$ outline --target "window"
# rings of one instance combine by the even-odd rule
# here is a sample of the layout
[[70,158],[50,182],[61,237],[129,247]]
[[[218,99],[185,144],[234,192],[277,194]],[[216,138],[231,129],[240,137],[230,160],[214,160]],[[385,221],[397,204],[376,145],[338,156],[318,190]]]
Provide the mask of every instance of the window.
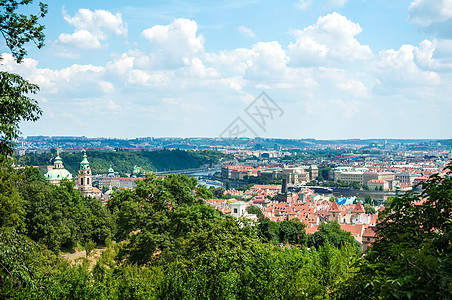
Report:
[[80,178],[80,185],[83,185],[83,178]]
[[87,178],[87,180],[86,184],[89,185],[89,178]]
[[238,211],[238,209],[236,208],[234,208],[234,213],[237,213]]

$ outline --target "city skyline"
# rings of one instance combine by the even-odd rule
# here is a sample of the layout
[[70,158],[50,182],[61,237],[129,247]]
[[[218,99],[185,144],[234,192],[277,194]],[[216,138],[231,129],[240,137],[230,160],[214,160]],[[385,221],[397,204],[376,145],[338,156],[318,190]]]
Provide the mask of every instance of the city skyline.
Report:
[[[218,137],[239,117],[251,129],[249,137],[302,138],[331,139],[365,138],[450,139],[452,103],[452,30],[452,2],[448,0],[438,1],[422,0],[375,3],[364,1],[333,0],[325,1],[302,0],[279,3],[251,1],[190,2],[168,1],[160,4],[112,1],[48,1],[49,13],[42,21],[46,28],[46,45],[41,51],[28,46],[29,56],[18,66],[3,44],[0,50],[3,58],[0,69],[19,74],[40,86],[41,90],[36,97],[45,114],[35,123],[20,123],[23,135],[75,136],[132,138],[142,136],[166,137]],[[279,107],[278,114],[262,126],[255,125],[246,110],[263,91]]]

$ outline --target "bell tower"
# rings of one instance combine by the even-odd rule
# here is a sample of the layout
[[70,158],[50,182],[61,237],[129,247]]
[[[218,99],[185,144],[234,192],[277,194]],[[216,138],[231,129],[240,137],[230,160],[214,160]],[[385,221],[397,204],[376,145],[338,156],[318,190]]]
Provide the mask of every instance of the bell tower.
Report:
[[92,175],[90,167],[85,150],[83,150],[83,158],[80,164],[80,167],[78,173],[78,189],[82,192],[84,196],[92,196],[93,191],[92,182]]

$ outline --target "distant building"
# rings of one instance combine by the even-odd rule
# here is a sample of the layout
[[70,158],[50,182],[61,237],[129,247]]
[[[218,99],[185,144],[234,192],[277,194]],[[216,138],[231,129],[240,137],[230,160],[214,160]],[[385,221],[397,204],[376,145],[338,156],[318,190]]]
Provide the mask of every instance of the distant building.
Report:
[[59,186],[62,179],[67,179],[71,180],[72,178],[72,174],[64,168],[62,159],[61,158],[57,152],[57,157],[55,158],[53,168],[52,168],[44,175],[47,180],[48,180],[50,184],[57,185]]
[[246,209],[248,205],[247,203],[241,201],[237,201],[230,204],[231,210],[231,215],[235,218],[247,218],[253,220],[257,220],[257,215],[252,214],[248,214]]
[[246,217],[247,213],[246,211],[247,203],[240,201],[236,201],[238,202],[231,203],[231,215],[236,218],[245,217]]
[[363,183],[363,176],[364,172],[355,171],[351,171],[347,172],[348,171],[337,171],[339,172],[334,172],[334,180],[336,181],[340,181],[346,183],[348,183],[357,182],[361,184]]
[[418,174],[407,172],[399,172],[401,173],[397,173],[395,177],[400,183],[407,183],[411,185],[413,185],[414,181],[417,177],[420,177],[420,174]]
[[367,227],[363,234],[362,241],[362,250],[363,252],[366,251],[371,244],[375,239],[376,233],[376,227],[374,226],[371,226]]
[[369,190],[373,191],[374,190],[389,190],[389,184],[387,181],[383,180],[375,179],[371,179],[367,184],[369,188]]

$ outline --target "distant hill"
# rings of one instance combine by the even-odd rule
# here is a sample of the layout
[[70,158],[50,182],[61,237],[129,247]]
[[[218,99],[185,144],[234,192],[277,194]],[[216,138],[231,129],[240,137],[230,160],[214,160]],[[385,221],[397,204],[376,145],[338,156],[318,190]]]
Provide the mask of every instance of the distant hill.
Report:
[[[196,151],[170,150],[158,150],[156,151],[141,151],[137,152],[123,151],[88,151],[87,154],[93,174],[106,173],[110,167],[121,174],[126,173],[131,173],[135,165],[139,166],[147,171],[163,171],[196,168],[206,164],[215,164],[221,161],[233,159],[233,156],[224,154],[220,152],[212,150]],[[53,164],[53,159],[56,155],[51,153],[37,154],[30,153],[18,158],[18,164],[25,165],[43,166]],[[82,153],[61,153],[60,155],[63,160],[65,168],[74,175],[77,173],[82,156]]]
[[447,139],[443,140],[438,140],[438,142],[439,142],[443,145],[448,145],[452,146],[452,139]]

